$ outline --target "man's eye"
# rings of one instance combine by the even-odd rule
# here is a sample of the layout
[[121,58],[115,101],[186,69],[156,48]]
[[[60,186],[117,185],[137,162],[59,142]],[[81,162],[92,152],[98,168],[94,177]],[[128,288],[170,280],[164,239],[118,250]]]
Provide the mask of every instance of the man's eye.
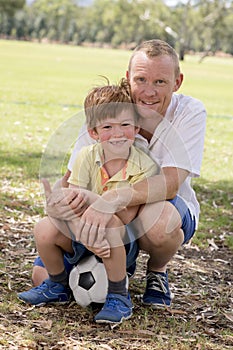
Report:
[[164,80],[160,79],[155,81],[155,85],[163,85],[165,83]]
[[136,82],[140,83],[144,83],[146,81],[145,78],[141,77],[137,77],[139,78],[136,78]]

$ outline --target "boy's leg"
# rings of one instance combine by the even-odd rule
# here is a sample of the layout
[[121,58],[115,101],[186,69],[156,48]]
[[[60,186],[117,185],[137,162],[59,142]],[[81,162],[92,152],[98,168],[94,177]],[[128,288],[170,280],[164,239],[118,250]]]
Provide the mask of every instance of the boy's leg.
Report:
[[34,235],[38,252],[47,270],[49,275],[56,275],[60,273],[65,269],[64,264],[64,252],[73,253],[72,240],[69,234],[67,226],[63,223],[45,216],[36,226],[34,230]]
[[67,232],[67,236],[63,233],[60,232],[56,225],[47,217],[39,222],[35,227],[34,233],[37,247],[40,256],[44,263],[49,276],[40,286],[33,288],[27,292],[19,293],[18,296],[21,300],[34,305],[42,305],[51,302],[65,302],[69,301],[71,294],[70,290],[68,287],[68,275],[65,269],[63,252],[66,251],[73,254],[72,241]]
[[110,245],[111,249],[110,257],[102,259],[105,266],[108,278],[108,291],[105,304],[102,309],[95,317],[95,321],[98,323],[121,323],[124,319],[128,319],[132,314],[132,308],[133,308],[130,297],[128,291],[128,279],[126,271],[126,252],[125,247],[123,243],[122,238],[124,236],[125,228],[121,221],[115,216],[110,223],[111,228],[107,231],[107,235],[106,237]]
[[[31,276],[33,286],[35,287],[40,285],[45,280],[49,278],[49,276],[44,264],[40,256],[37,256],[34,261],[34,263],[32,271],[32,278]],[[69,262],[66,257],[65,255],[64,258],[64,265],[68,275],[74,266],[74,264]]]

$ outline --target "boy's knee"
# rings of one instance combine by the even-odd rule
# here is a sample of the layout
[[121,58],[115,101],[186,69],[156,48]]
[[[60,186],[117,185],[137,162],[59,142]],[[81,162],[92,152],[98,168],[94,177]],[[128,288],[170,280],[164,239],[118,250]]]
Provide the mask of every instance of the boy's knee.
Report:
[[41,239],[46,240],[56,236],[59,232],[57,228],[53,225],[48,217],[46,217],[42,219],[37,223],[36,224],[34,228],[34,235],[36,239],[36,240]]

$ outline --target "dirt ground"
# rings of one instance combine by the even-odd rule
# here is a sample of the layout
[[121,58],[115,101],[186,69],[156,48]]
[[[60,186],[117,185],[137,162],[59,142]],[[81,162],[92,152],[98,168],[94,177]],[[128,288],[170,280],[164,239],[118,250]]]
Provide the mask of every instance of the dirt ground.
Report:
[[163,311],[159,311],[143,306],[140,300],[145,284],[145,273],[147,256],[141,252],[138,262],[136,273],[130,282],[130,290],[134,305],[134,314],[132,318],[113,330],[106,326],[100,326],[93,323],[93,316],[97,309],[93,308],[82,309],[74,302],[65,306],[57,305],[38,308],[23,304],[16,298],[17,292],[31,288],[30,274],[33,261],[36,255],[36,251],[32,233],[32,229],[37,217],[19,215],[15,217],[8,211],[2,219],[0,226],[0,245],[1,249],[0,260],[1,283],[0,288],[0,349],[152,349],[170,349],[174,350],[193,349],[199,350],[228,349],[233,349],[233,318],[232,303],[233,299],[232,288],[233,284],[232,273],[233,253],[225,246],[222,238],[209,240],[209,246],[205,249],[201,249],[194,245],[190,244],[181,249],[171,262],[169,268],[170,287],[174,297],[172,307]]

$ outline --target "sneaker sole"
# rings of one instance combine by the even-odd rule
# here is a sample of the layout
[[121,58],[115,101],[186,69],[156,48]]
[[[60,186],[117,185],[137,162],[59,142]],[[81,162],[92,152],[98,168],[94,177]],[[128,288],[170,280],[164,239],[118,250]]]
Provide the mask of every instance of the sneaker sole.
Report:
[[171,303],[170,305],[164,304],[149,303],[142,301],[143,304],[149,306],[153,307],[151,308],[160,309],[164,309],[169,308],[171,307]]
[[96,323],[99,323],[104,324],[102,323],[110,324],[113,329],[116,326],[121,324],[122,322],[131,318],[132,314],[127,317],[121,317],[123,318],[119,321],[103,320],[95,320]]
[[20,299],[19,296],[17,299],[21,302],[25,304],[37,307],[39,307],[47,305],[60,305],[60,304],[62,305],[67,304],[71,302],[71,300],[62,302],[63,301],[55,302],[47,302],[47,303],[45,302],[37,304],[32,304],[23,300],[24,299]]

